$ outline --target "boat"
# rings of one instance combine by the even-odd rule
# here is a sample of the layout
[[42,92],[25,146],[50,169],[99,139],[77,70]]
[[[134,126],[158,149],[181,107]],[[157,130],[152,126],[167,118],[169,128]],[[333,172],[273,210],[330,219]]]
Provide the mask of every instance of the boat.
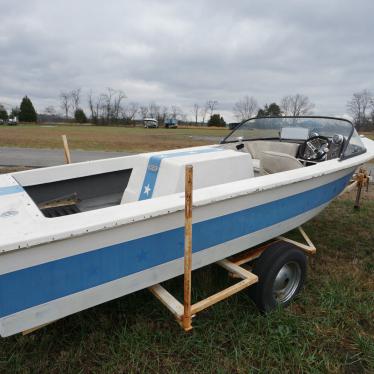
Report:
[[218,144],[78,163],[11,173],[0,176],[0,335],[4,337],[36,327],[108,301],[151,286],[183,274],[184,218],[184,173],[186,165],[194,166],[192,267],[197,269],[239,253],[285,233],[301,225],[321,212],[345,187],[358,167],[374,157],[374,141],[358,135],[352,123],[344,118],[310,117],[277,117],[255,118],[242,122]]

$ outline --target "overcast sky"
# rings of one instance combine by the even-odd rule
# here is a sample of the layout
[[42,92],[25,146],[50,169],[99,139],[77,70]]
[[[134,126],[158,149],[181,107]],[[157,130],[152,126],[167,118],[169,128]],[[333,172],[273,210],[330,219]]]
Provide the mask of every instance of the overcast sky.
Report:
[[82,87],[85,102],[88,90],[98,93],[109,87],[124,90],[130,101],[179,105],[190,115],[192,105],[210,99],[219,100],[219,111],[232,121],[231,109],[235,101],[246,95],[256,97],[260,105],[278,100],[286,94],[302,93],[309,96],[316,105],[315,114],[340,115],[346,113],[346,103],[354,91],[366,88],[374,90],[374,0],[292,0],[190,1],[64,0],[0,0],[0,101],[10,106],[18,104],[25,93],[31,98],[38,111],[42,113],[47,104],[59,107],[58,96],[60,91]]

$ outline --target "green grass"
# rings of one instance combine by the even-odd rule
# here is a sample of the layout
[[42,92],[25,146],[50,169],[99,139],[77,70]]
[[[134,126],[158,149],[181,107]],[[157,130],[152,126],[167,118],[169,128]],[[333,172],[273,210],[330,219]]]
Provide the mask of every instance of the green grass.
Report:
[[[268,315],[259,314],[245,291],[199,314],[194,320],[192,333],[184,333],[162,305],[146,290],[127,296],[58,321],[28,336],[19,335],[0,340],[0,368],[3,373],[230,373],[374,373],[374,199],[365,200],[360,211],[353,211],[353,200],[339,199],[304,227],[315,243],[318,249],[317,255],[309,260],[309,275],[306,287],[295,302],[286,310],[278,310]],[[193,298],[197,300],[229,284],[227,273],[213,265],[193,273]],[[181,277],[166,283],[166,287],[181,297]]]

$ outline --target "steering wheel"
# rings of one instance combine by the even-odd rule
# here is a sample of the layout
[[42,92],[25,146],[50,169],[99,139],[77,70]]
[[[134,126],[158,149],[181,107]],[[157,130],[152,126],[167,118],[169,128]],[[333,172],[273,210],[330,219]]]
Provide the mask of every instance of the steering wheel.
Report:
[[320,161],[324,159],[328,152],[330,143],[329,139],[325,136],[317,135],[318,136],[313,136],[308,139],[301,145],[300,152],[300,156],[305,160],[316,161]]

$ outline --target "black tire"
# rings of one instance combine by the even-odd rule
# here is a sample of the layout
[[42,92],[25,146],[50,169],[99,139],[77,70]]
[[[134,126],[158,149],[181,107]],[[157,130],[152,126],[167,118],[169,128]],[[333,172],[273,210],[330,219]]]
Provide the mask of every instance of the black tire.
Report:
[[260,311],[266,313],[280,306],[285,307],[291,303],[303,287],[306,278],[307,268],[307,260],[306,256],[298,247],[286,242],[279,241],[270,245],[255,262],[252,272],[259,277],[259,282],[249,288],[250,295]]

